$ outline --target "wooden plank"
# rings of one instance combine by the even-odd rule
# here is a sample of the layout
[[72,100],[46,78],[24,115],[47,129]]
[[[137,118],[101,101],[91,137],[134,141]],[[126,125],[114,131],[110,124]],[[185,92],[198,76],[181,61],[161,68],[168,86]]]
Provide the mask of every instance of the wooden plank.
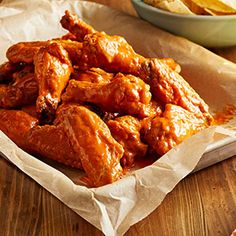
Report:
[[[185,179],[168,195],[160,206],[149,216],[131,228],[126,236],[143,235],[175,235],[179,236],[186,235],[229,235],[235,227],[236,211],[236,158],[232,158],[218,164],[191,175]],[[99,231],[71,210],[32,180],[6,161],[0,158],[0,169],[2,170],[0,174],[0,204],[1,208],[0,215],[0,232],[4,232],[7,235],[77,235],[102,235]]]

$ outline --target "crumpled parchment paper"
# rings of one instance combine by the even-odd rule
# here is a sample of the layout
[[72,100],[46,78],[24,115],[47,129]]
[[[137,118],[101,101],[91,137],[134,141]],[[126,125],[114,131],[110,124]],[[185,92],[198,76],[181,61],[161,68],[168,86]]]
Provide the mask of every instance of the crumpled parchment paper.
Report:
[[[172,57],[182,66],[182,74],[185,78],[206,101],[210,105],[211,111],[219,111],[228,104],[236,104],[236,65],[185,39],[174,36],[155,27],[139,19],[97,4],[70,0],[51,1],[47,0],[5,0],[0,5],[0,62],[6,61],[5,54],[7,48],[16,42],[23,41],[43,40],[57,37],[66,33],[58,23],[66,8],[77,14],[96,29],[111,34],[123,35],[136,51],[147,57]],[[170,151],[152,165],[129,173],[122,179],[112,184],[97,188],[88,188],[79,184],[74,178],[76,174],[80,176],[81,172],[76,170],[72,171],[66,168],[59,170],[26,153],[20,149],[0,131],[0,150],[3,156],[12,162],[19,168],[67,205],[69,207],[108,236],[122,235],[134,224],[150,214],[162,201],[168,192],[172,190],[180,180],[193,171],[198,164],[198,170],[210,164],[202,162],[198,163],[202,156],[212,142],[217,133],[236,139],[236,132],[234,128],[236,124],[235,118],[223,127],[211,127],[193,136]],[[214,164],[214,154],[207,158]]]

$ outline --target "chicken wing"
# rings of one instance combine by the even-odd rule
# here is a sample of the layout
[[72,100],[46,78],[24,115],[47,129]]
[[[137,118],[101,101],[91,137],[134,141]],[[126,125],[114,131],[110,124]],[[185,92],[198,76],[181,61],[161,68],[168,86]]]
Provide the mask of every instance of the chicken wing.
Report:
[[36,55],[40,48],[45,46],[48,45],[48,41],[36,41],[34,42],[21,42],[13,45],[7,50],[6,55],[10,62],[13,63],[21,63],[21,62],[29,64],[33,63],[34,57]]
[[109,83],[96,84],[84,81],[78,81],[72,80],[70,81],[65,93],[62,96],[62,100],[65,102],[87,102],[95,104],[99,106],[104,110],[110,112],[117,112],[122,114],[126,114],[137,115],[141,117],[149,116],[148,111],[150,110],[148,106],[150,102],[151,98],[151,94],[149,91],[149,86],[140,79],[131,75],[124,75],[119,73],[113,80]]
[[165,110],[161,117],[157,117],[152,120],[150,128],[146,130],[145,139],[147,142],[158,154],[163,155],[178,144],[196,133],[201,130],[208,127],[210,125],[203,119],[197,118],[194,113],[188,111],[179,106],[174,105],[170,104],[165,105]]
[[27,105],[33,104],[35,102],[38,95],[38,85],[34,75],[34,70],[32,66],[28,65],[22,70],[13,74],[13,82],[9,84],[0,84],[0,107],[3,108],[14,108],[21,107]]
[[[129,73],[133,75],[138,76],[144,80],[147,83],[151,85],[151,90],[154,97],[159,101],[163,102],[164,104],[169,103],[173,103],[198,114],[200,116],[204,116],[210,124],[212,121],[212,117],[208,111],[208,107],[204,101],[200,97],[182,77],[161,60],[157,59],[145,59],[134,52],[132,48],[123,38],[116,36],[108,36],[103,33],[98,33],[96,34],[85,36],[85,39],[82,53],[88,61],[85,65],[100,67],[108,71],[120,71],[123,73]],[[83,68],[83,58],[80,62],[80,68]],[[89,53],[92,49],[95,53]]]
[[10,62],[6,62],[0,65],[0,83],[7,83],[11,82],[13,73],[16,72],[16,71],[21,69],[22,65],[20,64],[14,64]]
[[[75,35],[69,32],[70,33],[68,33],[64,35],[60,38],[59,37],[59,41],[60,39],[64,40],[68,40],[75,41],[77,40]],[[56,40],[58,40],[57,38]]]
[[164,104],[171,103],[180,106],[189,111],[194,113],[197,117],[205,119],[209,125],[212,123],[213,119],[209,112],[209,107],[204,101],[188,83],[177,73],[172,70],[164,64],[159,60],[153,60],[149,65],[149,74],[151,90],[155,100],[162,102]]
[[76,105],[71,105],[63,108],[57,115],[58,116],[52,126],[46,125],[41,127],[37,127],[32,130],[28,140],[33,150],[40,154],[62,163],[76,167],[79,167],[81,161],[83,168],[88,176],[89,186],[99,186],[110,183],[120,178],[122,172],[122,168],[120,165],[120,160],[124,153],[122,146],[112,137],[108,128],[104,122],[94,113],[84,107]]
[[0,123],[0,130],[3,132],[14,142],[21,148],[27,151],[31,151],[31,149],[27,142],[26,143],[27,136],[31,128],[32,128],[38,124],[38,120],[35,118],[22,111],[12,110],[8,110],[0,109],[0,118],[1,116]]
[[67,52],[63,49],[61,45],[57,43],[52,43],[45,47],[41,47],[34,59],[36,80],[37,80],[39,88],[39,95],[36,103],[37,111],[40,121],[44,123],[50,123],[54,118],[55,112],[60,101],[61,94],[67,83],[70,77],[72,70],[72,66],[70,61],[69,61]]
[[70,139],[73,146],[77,154],[81,158],[82,165],[87,175],[91,186],[99,186],[113,182],[118,179],[119,179],[122,174],[122,168],[120,165],[120,160],[124,152],[122,146],[112,137],[109,129],[105,123],[94,113],[88,109],[84,107],[78,106],[71,106],[71,108],[63,110],[62,114],[61,114],[64,119],[63,124],[66,126],[68,138]]
[[123,117],[119,117],[114,120],[109,120],[107,123],[113,137],[123,146],[124,150],[124,155],[121,160],[123,167],[128,167],[128,168],[132,167],[136,158],[141,158],[145,156],[147,151],[148,145],[145,144],[141,141],[140,136],[141,123],[138,119],[131,116],[121,116]]
[[29,64],[34,63],[34,59],[35,55],[39,52],[40,48],[49,46],[50,44],[55,43],[60,44],[68,53],[71,61],[75,64],[80,59],[81,55],[81,49],[83,45],[79,42],[69,40],[55,39],[54,40],[29,42],[20,42],[11,46],[7,51],[6,55],[8,59],[11,63],[24,63]]

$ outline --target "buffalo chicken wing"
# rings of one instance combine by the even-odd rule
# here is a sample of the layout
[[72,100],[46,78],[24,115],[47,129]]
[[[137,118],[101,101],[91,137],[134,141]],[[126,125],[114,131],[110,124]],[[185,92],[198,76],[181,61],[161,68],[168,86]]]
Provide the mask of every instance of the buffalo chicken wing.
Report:
[[62,99],[65,102],[89,102],[95,104],[99,106],[103,109],[107,111],[120,113],[125,114],[137,115],[141,117],[148,116],[147,111],[149,110],[148,108],[151,98],[151,94],[149,90],[149,86],[140,79],[136,77],[129,75],[118,74],[110,83],[100,83],[100,84],[83,81],[78,81],[72,80],[70,81],[65,93],[63,94]]
[[65,126],[68,137],[71,142],[76,153],[80,158],[83,168],[88,176],[88,180],[91,186],[100,186],[105,184],[110,183],[120,178],[122,174],[122,169],[120,165],[120,160],[122,157],[124,152],[122,146],[112,137],[109,129],[107,126],[97,115],[86,108],[81,106],[72,105],[67,109],[62,110],[60,114],[60,122]]
[[120,178],[122,174],[122,168],[120,165],[120,160],[124,153],[122,146],[112,137],[108,128],[104,122],[94,113],[84,107],[76,105],[70,105],[60,110],[53,125],[49,125],[39,126],[32,129],[28,138],[28,142],[30,145],[32,150],[38,154],[42,155],[54,160],[76,168],[83,168],[88,176],[87,181],[90,186],[99,186],[110,183]]
[[170,104],[167,104],[164,113],[160,116],[158,116],[152,120],[149,128],[145,132],[145,140],[151,147],[154,150],[159,154],[162,155],[164,154],[181,142],[186,139],[193,135],[199,131],[209,126],[207,122],[203,119],[196,117],[194,113],[188,111],[179,106],[174,105]]
[[41,122],[51,123],[53,119],[58,105],[60,101],[61,94],[68,82],[72,71],[72,66],[67,53],[61,46],[61,44],[53,43],[41,48],[35,56],[34,60],[35,68],[36,79],[38,83],[39,89],[39,95],[37,99],[36,104],[37,112],[39,116]]

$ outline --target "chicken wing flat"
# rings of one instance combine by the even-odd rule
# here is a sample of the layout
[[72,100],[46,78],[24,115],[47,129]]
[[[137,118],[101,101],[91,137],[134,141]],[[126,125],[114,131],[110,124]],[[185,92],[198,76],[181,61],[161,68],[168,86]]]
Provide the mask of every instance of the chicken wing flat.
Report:
[[65,128],[67,136],[71,143],[78,157],[80,158],[83,168],[88,176],[89,186],[99,186],[113,182],[120,178],[122,174],[122,168],[120,165],[120,159],[122,158],[124,151],[121,145],[112,137],[109,129],[105,123],[94,113],[88,109],[84,107],[76,105],[71,105],[71,106],[61,110],[61,112],[57,115],[61,116],[54,122],[62,124]]
[[67,53],[60,44],[56,43],[52,43],[45,47],[41,47],[34,59],[36,80],[37,80],[39,88],[39,95],[36,103],[37,111],[39,118],[41,122],[49,123],[53,120],[59,101],[60,103],[61,94],[67,83],[70,77],[72,70],[72,66]]
[[0,107],[3,108],[14,108],[21,107],[27,105],[33,104],[35,102],[38,95],[38,85],[34,75],[34,70],[33,66],[27,65],[29,66],[25,66],[23,70],[14,73],[12,77],[13,77],[13,81],[9,84],[0,84]]
[[110,83],[105,83],[97,84],[84,81],[78,81],[72,80],[70,81],[65,93],[63,94],[62,99],[65,102],[87,102],[92,103],[99,106],[104,110],[110,112],[117,112],[122,114],[126,114],[137,115],[143,117],[150,115],[146,113],[150,110],[148,106],[150,102],[151,98],[151,94],[149,91],[149,85],[146,84],[140,79],[131,75],[124,75],[119,73]]
[[56,126],[55,125],[51,125],[37,126],[31,129],[27,138],[28,145],[30,145],[31,149],[31,153],[36,154],[41,156],[75,168],[82,169],[81,161],[79,157],[74,150],[70,140],[67,135],[64,124],[60,124]]
[[121,116],[123,117],[119,117],[114,120],[109,120],[107,123],[113,137],[123,146],[124,150],[124,155],[121,160],[122,165],[129,168],[133,166],[134,165],[134,161],[136,158],[140,158],[144,157],[147,151],[148,145],[145,144],[141,141],[140,136],[141,123],[138,119],[131,116]]
[[153,95],[156,99],[164,104],[168,104],[169,103],[174,104],[180,106],[189,111],[194,113],[197,117],[204,118],[209,125],[212,123],[213,119],[209,112],[209,107],[204,101],[188,83],[177,73],[164,64],[159,60],[154,60],[149,64],[150,76],[150,82],[151,90]]
[[178,144],[203,129],[207,128],[209,125],[206,120],[196,117],[194,113],[188,111],[179,106],[174,105],[170,104],[165,105],[165,110],[161,117],[157,117],[152,120],[150,128],[146,132],[145,139],[147,142],[158,154],[163,155]]
[[28,151],[32,150],[26,141],[29,130],[38,124],[38,120],[37,119],[22,111],[12,110],[8,110],[0,109],[0,118],[1,116],[0,123],[0,130],[3,132],[14,142],[21,148],[27,151]]

